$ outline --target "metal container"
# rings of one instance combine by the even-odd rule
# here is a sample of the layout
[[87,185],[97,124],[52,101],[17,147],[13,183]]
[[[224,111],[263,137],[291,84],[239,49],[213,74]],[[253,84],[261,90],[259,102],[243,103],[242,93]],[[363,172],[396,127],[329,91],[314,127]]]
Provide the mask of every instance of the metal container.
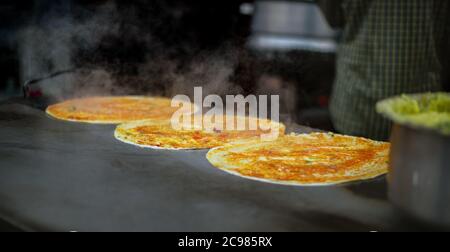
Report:
[[450,137],[444,136],[431,130],[417,129],[407,126],[394,124],[391,140],[392,144],[391,155],[391,169],[388,176],[389,184],[389,197],[392,202],[406,212],[426,222],[442,226],[446,226],[450,227]]
[[388,175],[389,197],[392,203],[411,216],[415,217],[427,223],[447,228],[450,228],[450,136],[444,135],[437,131],[412,125],[394,123],[391,139],[390,170]]
[[331,28],[322,12],[317,4],[307,1],[264,1],[260,0],[255,2],[252,24],[252,35],[249,42],[249,47],[258,50],[277,50],[281,51],[298,50],[302,50],[329,53],[336,52],[338,32]]

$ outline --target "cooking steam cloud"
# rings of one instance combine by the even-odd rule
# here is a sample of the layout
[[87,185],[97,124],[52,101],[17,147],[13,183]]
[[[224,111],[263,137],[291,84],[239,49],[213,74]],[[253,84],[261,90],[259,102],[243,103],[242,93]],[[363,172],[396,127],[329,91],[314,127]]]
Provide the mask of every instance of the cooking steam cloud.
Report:
[[[174,48],[166,48],[160,40],[154,36],[152,31],[138,22],[136,9],[130,7],[126,10],[119,10],[115,4],[108,3],[104,5],[95,7],[95,12],[87,17],[81,18],[76,16],[85,15],[90,11],[83,9],[71,10],[70,16],[56,11],[50,11],[44,15],[43,21],[32,25],[23,30],[21,34],[21,60],[23,81],[45,76],[58,71],[81,68],[86,69],[71,81],[76,87],[75,96],[83,96],[93,94],[139,94],[148,93],[158,95],[172,96],[180,93],[187,94],[193,93],[193,86],[204,86],[204,91],[220,94],[238,93],[243,90],[228,81],[234,70],[234,64],[228,59],[224,58],[225,54],[232,55],[232,52],[220,53],[209,52],[201,53],[189,62],[182,62],[177,59],[171,58]],[[124,54],[124,48],[130,48],[135,43],[146,49],[138,62],[111,62],[105,63],[101,50],[111,50],[110,54],[115,54],[113,47],[117,46],[118,54]],[[53,90],[52,93],[62,95],[66,90]],[[52,88],[68,89],[63,85],[55,84]],[[116,58],[127,58],[127,55],[120,55]],[[179,49],[189,45],[179,45]]]
[[[99,95],[154,95],[170,97],[182,94],[194,97],[194,87],[202,87],[204,96],[215,94],[223,97],[227,95],[248,94],[249,88],[238,85],[233,80],[237,65],[244,60],[239,50],[225,41],[220,48],[210,51],[192,47],[196,43],[168,43],[151,29],[163,30],[171,27],[157,17],[150,17],[155,11],[151,3],[147,4],[146,16],[151,22],[151,26],[144,25],[139,21],[142,15],[136,7],[125,7],[110,3],[90,8],[74,7],[62,12],[60,6],[49,10],[39,19],[21,32],[20,44],[22,81],[44,77],[57,71],[77,69],[74,74],[66,74],[46,81],[44,93],[60,100],[76,97]],[[287,110],[295,110],[294,90],[288,90],[278,87],[281,91],[281,106],[292,106]],[[165,6],[165,11],[175,20],[183,14],[183,9],[176,9]],[[259,91],[268,88],[255,86],[251,89],[257,96]],[[262,82],[271,84],[280,85],[265,76]],[[115,60],[105,59],[105,54],[116,55]],[[136,53],[135,46],[142,49],[142,53]],[[170,33],[176,33],[179,31],[166,31]]]

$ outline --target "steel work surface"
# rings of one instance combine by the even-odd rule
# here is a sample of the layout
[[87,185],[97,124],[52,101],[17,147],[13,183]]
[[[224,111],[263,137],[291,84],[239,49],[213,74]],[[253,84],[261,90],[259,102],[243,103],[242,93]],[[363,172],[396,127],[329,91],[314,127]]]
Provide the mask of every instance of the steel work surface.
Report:
[[[87,125],[59,121],[47,117],[44,112],[16,102],[0,104],[0,217],[22,229],[34,231],[251,231],[373,231],[411,230],[416,227],[398,214],[386,199],[386,183],[384,177],[369,181],[330,187],[298,187],[277,185],[248,180],[228,174],[211,166],[205,158],[206,151],[167,151],[143,149],[118,142],[113,136],[114,126]],[[297,127],[296,131],[300,132],[307,128]]]

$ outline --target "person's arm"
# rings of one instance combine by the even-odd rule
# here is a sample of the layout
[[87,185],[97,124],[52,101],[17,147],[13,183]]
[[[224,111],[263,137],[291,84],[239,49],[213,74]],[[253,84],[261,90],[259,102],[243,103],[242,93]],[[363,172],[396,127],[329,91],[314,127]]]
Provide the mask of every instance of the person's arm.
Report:
[[345,21],[342,8],[342,4],[343,0],[316,0],[317,3],[324,14],[329,24],[334,28],[343,28],[345,24]]

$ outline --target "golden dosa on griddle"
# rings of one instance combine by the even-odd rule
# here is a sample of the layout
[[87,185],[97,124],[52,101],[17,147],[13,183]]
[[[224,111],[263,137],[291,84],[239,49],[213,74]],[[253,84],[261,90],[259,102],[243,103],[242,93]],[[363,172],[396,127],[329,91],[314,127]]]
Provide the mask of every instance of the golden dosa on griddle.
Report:
[[251,179],[274,183],[292,185],[327,185],[374,178],[387,173],[388,169],[388,155],[390,147],[389,143],[374,141],[362,138],[327,133],[314,133],[310,134],[292,134],[281,137],[274,141],[250,141],[243,143],[215,148],[209,151],[207,158],[214,166],[232,174]]
[[[233,117],[233,121],[237,122],[238,119],[245,121],[245,128],[242,130],[238,130],[237,127],[233,130],[227,130],[226,123],[229,117],[210,117],[204,116],[202,120],[215,123],[219,123],[222,125],[221,129],[204,127],[203,123],[199,126],[195,124],[193,119],[192,127],[185,127],[181,129],[174,128],[170,120],[165,120],[161,121],[155,120],[149,120],[126,123],[118,126],[115,132],[116,139],[124,142],[142,147],[166,149],[207,149],[238,141],[253,139],[260,139],[262,135],[270,134],[266,129],[270,128],[278,133],[277,135],[284,135],[285,127],[283,124],[268,120],[248,117]],[[251,120],[258,125],[257,129],[252,129],[250,125]]]
[[[171,107],[172,99],[157,97],[133,96],[119,96],[117,97],[93,97],[76,99],[70,100],[57,104],[48,107],[46,111],[50,116],[58,119],[67,121],[100,124],[117,124],[132,121],[148,119],[163,120],[169,120],[175,112],[181,109],[177,107]],[[187,113],[190,111],[184,111]]]

